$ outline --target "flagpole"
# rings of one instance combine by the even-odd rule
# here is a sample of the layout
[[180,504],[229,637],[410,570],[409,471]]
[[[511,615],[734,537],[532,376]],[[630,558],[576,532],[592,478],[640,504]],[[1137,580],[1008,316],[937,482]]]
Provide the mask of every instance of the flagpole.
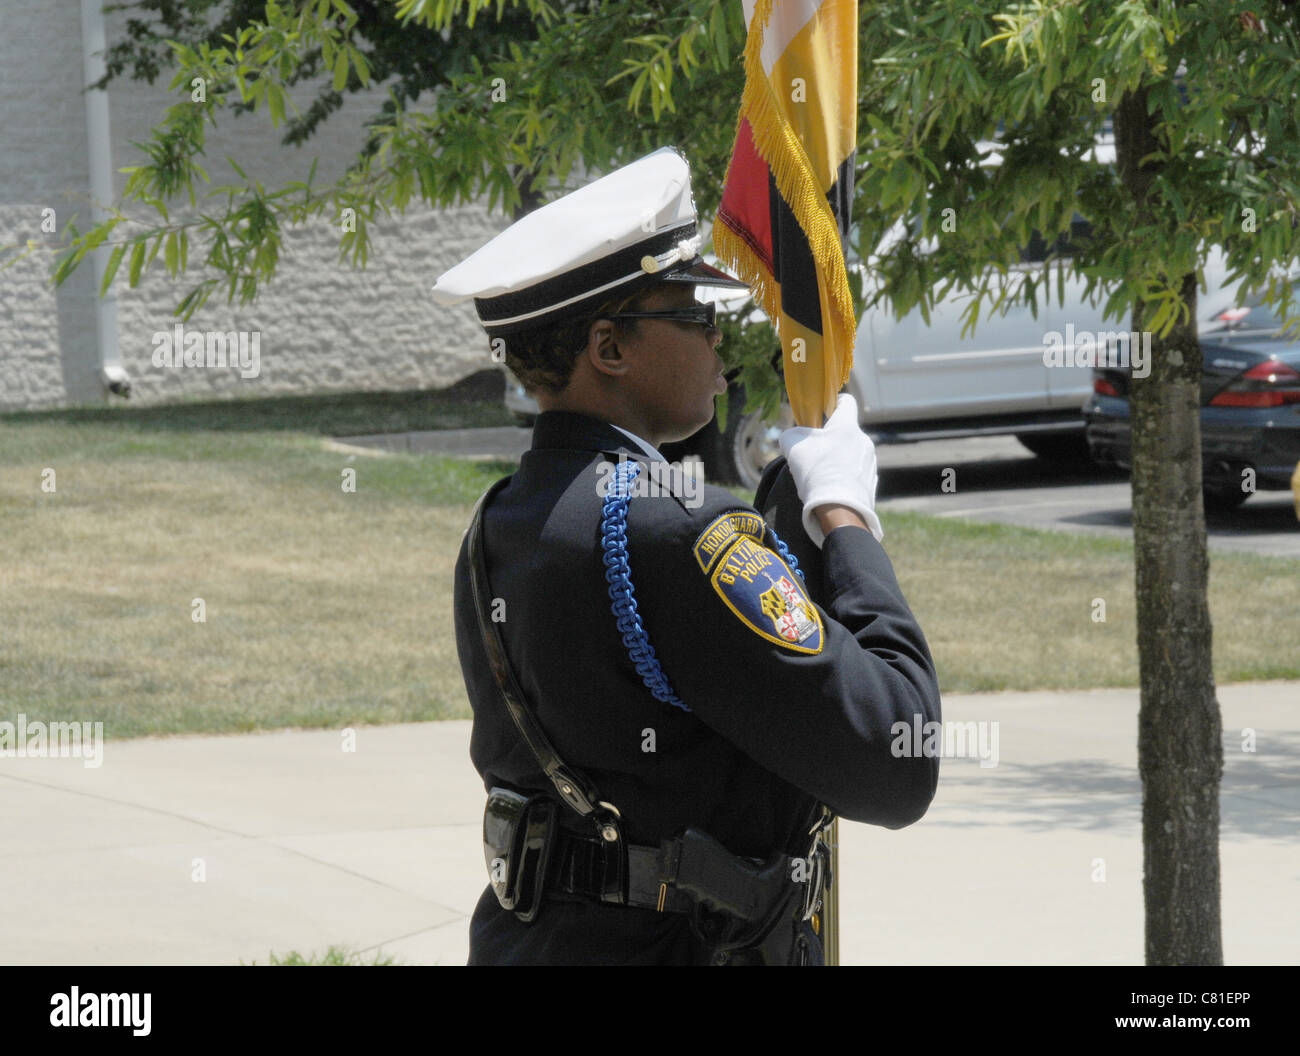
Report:
[[838,818],[834,818],[826,831],[825,837],[828,848],[831,877],[823,897],[823,944],[824,958],[826,966],[840,966],[840,946],[839,925],[840,921],[839,890]]

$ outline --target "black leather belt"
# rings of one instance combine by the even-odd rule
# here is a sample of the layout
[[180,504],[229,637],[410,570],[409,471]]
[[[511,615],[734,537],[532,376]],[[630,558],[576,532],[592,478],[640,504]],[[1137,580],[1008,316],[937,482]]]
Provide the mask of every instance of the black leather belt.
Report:
[[[699,903],[667,879],[675,876],[678,862],[665,860],[665,856],[676,856],[681,850],[671,841],[661,847],[627,845],[627,902],[610,902],[607,895],[610,889],[610,878],[605,875],[608,849],[598,838],[586,837],[561,829],[558,834],[555,852],[546,887],[548,893],[607,904],[620,904],[672,913],[692,914]],[[819,862],[809,880],[802,917],[807,920],[819,906],[825,875]],[[792,859],[785,858],[782,863],[788,877]]]
[[[553,871],[546,890],[602,902],[601,893],[607,889],[604,874],[605,850],[598,839],[576,835],[566,830],[561,830],[553,864]],[[662,881],[665,874],[662,848],[629,845],[627,849],[627,905],[664,912],[690,914],[695,906],[693,899]]]

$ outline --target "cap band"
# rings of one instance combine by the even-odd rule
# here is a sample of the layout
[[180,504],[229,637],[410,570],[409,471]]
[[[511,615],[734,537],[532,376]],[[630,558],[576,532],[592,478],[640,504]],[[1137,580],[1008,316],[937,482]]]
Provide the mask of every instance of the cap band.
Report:
[[[606,257],[522,290],[489,298],[474,298],[481,323],[491,336],[543,325],[553,317],[557,319],[574,314],[574,305],[600,297],[626,285],[629,293],[661,281],[664,271],[683,260],[681,254],[691,238],[698,244],[697,225],[693,222],[656,234]],[[652,256],[660,266],[653,272],[646,271],[641,259]],[[621,277],[611,281],[606,278],[612,272]],[[693,256],[683,258],[689,263]]]

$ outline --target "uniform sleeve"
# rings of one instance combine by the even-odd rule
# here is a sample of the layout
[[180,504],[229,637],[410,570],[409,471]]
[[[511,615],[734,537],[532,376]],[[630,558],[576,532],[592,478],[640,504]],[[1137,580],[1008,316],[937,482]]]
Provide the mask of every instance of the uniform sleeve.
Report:
[[737,501],[732,509],[705,522],[682,515],[675,523],[650,525],[641,538],[629,531],[629,561],[642,621],[674,693],[704,722],[764,767],[817,798],[848,819],[897,829],[922,818],[936,790],[939,759],[911,751],[926,723],[941,721],[937,678],[925,638],[905,600],[884,549],[865,528],[838,527],[824,540],[818,603],[752,524],[757,512]]

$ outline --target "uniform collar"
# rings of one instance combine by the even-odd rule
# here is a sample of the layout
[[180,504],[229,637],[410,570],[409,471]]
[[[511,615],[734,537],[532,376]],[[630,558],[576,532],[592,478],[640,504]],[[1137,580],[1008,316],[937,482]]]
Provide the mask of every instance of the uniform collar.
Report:
[[568,411],[551,410],[540,412],[535,420],[532,449],[562,448],[593,451],[626,450],[664,461],[663,455],[647,442],[624,429],[590,415]]
[[659,450],[640,437],[630,431],[615,425],[613,427],[630,439],[646,454],[660,462],[665,462],[667,461]]

